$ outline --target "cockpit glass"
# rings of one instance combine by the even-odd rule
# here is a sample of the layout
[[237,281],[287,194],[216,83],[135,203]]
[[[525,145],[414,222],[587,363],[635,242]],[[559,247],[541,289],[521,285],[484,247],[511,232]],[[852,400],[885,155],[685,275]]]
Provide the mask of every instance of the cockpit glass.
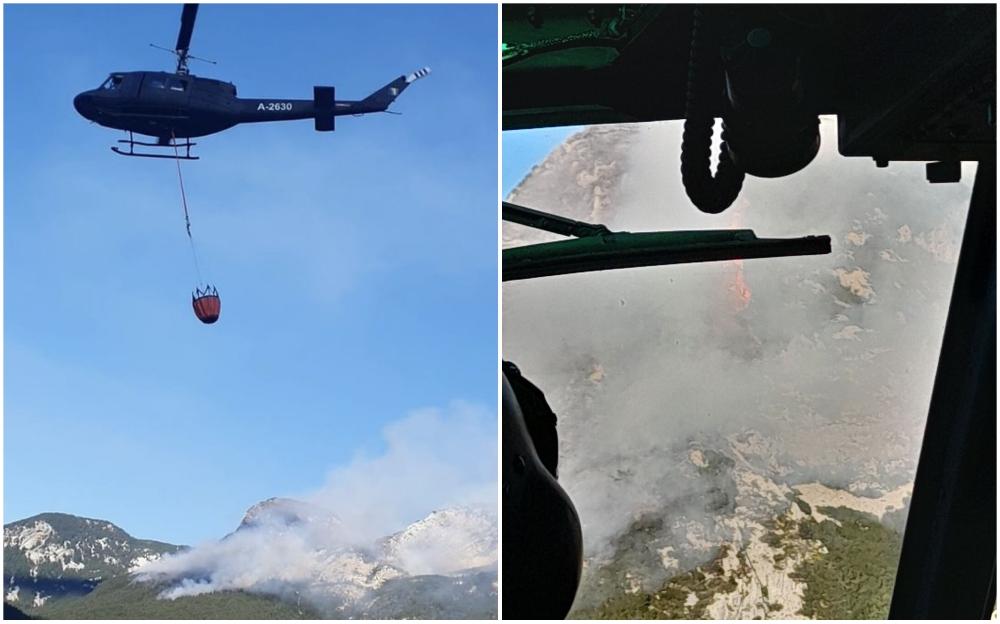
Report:
[[[560,481],[578,508],[584,535],[584,574],[571,617],[591,619],[672,618],[695,619],[883,619],[887,616],[976,165],[964,164],[961,183],[928,184],[923,163],[893,163],[881,170],[869,159],[841,157],[837,152],[836,118],[821,118],[822,152],[803,171],[778,180],[748,177],[737,201],[720,215],[701,214],[686,196],[680,177],[681,121],[504,132],[504,191],[509,202],[621,230],[753,229],[759,237],[832,236],[832,254],[720,262],[598,272],[507,282],[503,285],[503,355],[544,392],[558,419]],[[501,235],[504,248],[563,238],[505,222]]]
[[123,75],[110,75],[106,80],[101,86],[100,89],[107,90],[114,90],[119,89],[123,80]]

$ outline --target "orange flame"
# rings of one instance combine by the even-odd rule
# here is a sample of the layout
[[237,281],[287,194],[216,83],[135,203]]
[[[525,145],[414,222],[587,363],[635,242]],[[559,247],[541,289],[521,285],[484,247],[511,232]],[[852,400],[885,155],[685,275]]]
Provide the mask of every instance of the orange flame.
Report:
[[[726,263],[732,265],[735,269],[732,280],[727,287],[732,296],[736,311],[743,311],[748,307],[751,301],[752,293],[744,278],[743,265],[743,260],[734,260]],[[748,202],[738,200],[737,204],[733,207],[729,227],[736,229],[743,228],[743,211]]]

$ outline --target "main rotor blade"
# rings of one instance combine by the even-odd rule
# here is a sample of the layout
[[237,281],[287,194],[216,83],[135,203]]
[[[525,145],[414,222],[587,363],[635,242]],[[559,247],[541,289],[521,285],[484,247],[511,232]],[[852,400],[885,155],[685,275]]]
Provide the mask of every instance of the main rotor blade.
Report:
[[199,4],[185,4],[182,11],[181,24],[175,48],[179,55],[186,55],[189,48]]

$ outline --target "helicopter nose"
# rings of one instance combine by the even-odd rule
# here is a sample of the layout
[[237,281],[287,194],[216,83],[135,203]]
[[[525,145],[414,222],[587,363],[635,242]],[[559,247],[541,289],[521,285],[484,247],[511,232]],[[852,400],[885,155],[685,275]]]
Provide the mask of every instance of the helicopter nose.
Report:
[[92,119],[95,111],[93,100],[93,95],[87,92],[83,92],[76,96],[73,101],[74,107],[78,112],[79,114],[88,119]]

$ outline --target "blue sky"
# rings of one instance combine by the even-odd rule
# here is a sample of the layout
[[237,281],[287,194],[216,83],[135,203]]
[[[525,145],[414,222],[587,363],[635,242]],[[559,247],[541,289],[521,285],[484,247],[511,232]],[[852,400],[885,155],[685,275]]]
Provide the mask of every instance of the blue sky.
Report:
[[172,46],[178,32],[180,5],[7,5],[4,9],[4,522],[51,510],[111,520],[137,536],[188,544],[220,536],[235,528],[244,510],[261,499],[319,488],[330,471],[384,450],[384,431],[417,410],[476,404],[481,427],[496,429],[497,303],[496,6],[202,5],[190,52],[220,64],[191,63],[191,73],[235,82],[242,97],[310,98],[315,84],[335,85],[339,98],[361,98],[402,74],[426,65],[435,73],[411,86],[392,107],[403,114],[339,118],[335,133],[315,133],[311,120],[247,125],[198,140],[199,161],[182,165],[196,243],[205,276],[219,288],[223,304],[220,322],[206,327],[194,318],[189,295],[197,281],[184,228],[174,162],[118,157],[108,149],[123,133],[86,122],[71,107],[74,94],[98,86],[111,71],[173,69],[173,57],[147,44]]

